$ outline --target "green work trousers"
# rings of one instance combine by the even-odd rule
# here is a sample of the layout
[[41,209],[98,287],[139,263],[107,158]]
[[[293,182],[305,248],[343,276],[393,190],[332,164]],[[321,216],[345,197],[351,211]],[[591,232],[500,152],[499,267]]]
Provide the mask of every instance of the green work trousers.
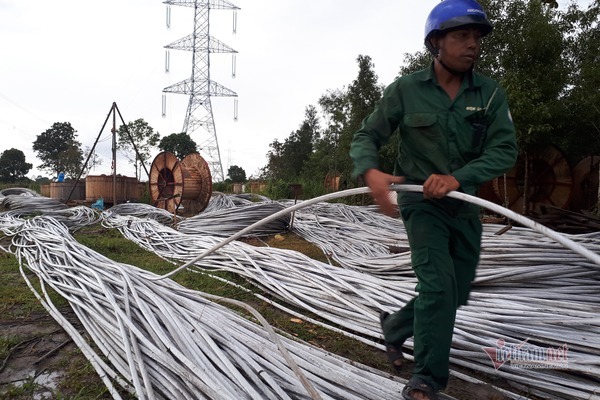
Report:
[[456,217],[450,212],[427,201],[414,204],[401,207],[401,214],[404,221],[411,249],[412,266],[418,281],[416,288],[417,296],[398,311],[386,318],[383,328],[384,337],[388,343],[400,346],[410,337],[414,337],[414,351],[415,369],[412,374],[432,384],[437,391],[446,387],[449,375],[449,357],[456,313],[459,306],[466,305],[480,255],[482,227],[479,218]]

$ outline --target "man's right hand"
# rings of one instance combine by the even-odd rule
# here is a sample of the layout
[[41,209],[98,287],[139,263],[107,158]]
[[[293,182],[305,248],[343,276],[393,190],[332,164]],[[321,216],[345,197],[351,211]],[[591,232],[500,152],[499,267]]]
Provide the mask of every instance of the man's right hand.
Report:
[[376,169],[369,169],[363,175],[366,183],[371,190],[371,195],[377,205],[382,213],[389,216],[396,216],[395,206],[391,201],[389,195],[390,190],[389,187],[392,184],[400,184],[404,182],[404,177],[387,174]]

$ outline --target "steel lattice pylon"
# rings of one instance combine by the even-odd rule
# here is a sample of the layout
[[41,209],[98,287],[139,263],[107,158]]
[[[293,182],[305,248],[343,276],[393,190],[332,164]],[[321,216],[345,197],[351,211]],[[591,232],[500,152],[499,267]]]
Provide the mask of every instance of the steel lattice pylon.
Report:
[[[235,92],[210,79],[210,53],[238,53],[234,49],[210,36],[210,9],[233,10],[240,10],[236,5],[224,0],[166,0],[163,4],[178,6],[194,7],[194,32],[164,47],[168,49],[192,51],[192,73],[190,78],[164,88],[162,93],[175,93],[189,95],[189,101],[182,131],[187,133],[191,138],[199,140],[198,146],[200,152],[208,164],[214,181],[224,181],[225,176],[223,170],[212,110],[211,96],[219,96],[238,97]],[[203,130],[198,134],[191,136],[198,130]],[[167,14],[168,22],[171,14]]]

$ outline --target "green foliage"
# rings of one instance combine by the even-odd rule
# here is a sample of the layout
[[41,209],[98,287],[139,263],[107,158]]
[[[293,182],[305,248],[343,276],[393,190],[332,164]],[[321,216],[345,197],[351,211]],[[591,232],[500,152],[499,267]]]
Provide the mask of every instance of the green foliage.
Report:
[[320,130],[316,106],[309,105],[305,111],[305,119],[297,130],[291,133],[289,137],[282,143],[275,139],[270,145],[270,149],[267,155],[268,163],[263,172],[262,178],[271,179],[294,180],[300,177],[305,164],[312,154],[315,141],[317,141],[320,135]]
[[321,184],[329,173],[340,174],[343,188],[353,186],[351,176],[353,164],[349,156],[350,144],[354,134],[360,127],[362,120],[372,111],[380,97],[383,89],[377,82],[377,77],[374,71],[374,66],[370,57],[361,55],[356,58],[359,68],[357,77],[349,86],[347,90],[333,90],[322,96],[319,101],[326,124],[321,138],[316,141],[313,153],[306,164],[304,178],[312,179]]
[[212,190],[213,192],[232,193],[233,191],[233,186],[231,182],[228,182],[225,181],[221,182],[213,182],[212,185]]
[[292,192],[290,188],[290,183],[281,179],[273,179],[269,180],[263,194],[269,198],[276,200],[283,199],[288,199],[293,197]]
[[25,154],[20,150],[13,148],[5,151],[0,155],[0,181],[10,183],[12,183],[26,179],[26,174],[30,171],[33,166],[32,164],[25,161]]
[[[265,189],[262,194],[272,199],[311,199],[325,194],[325,189],[322,181],[314,179],[302,179],[295,181],[288,181],[280,179],[268,181]],[[295,193],[293,186],[296,186],[299,185],[299,192]]]
[[270,145],[270,149],[267,155],[268,163],[262,170],[261,178],[271,181],[266,192],[276,198],[289,198],[289,184],[303,182],[304,196],[309,192],[319,196],[324,193],[324,179],[329,174],[341,175],[341,187],[354,187],[351,177],[353,165],[349,155],[350,144],[354,134],[359,128],[363,119],[370,113],[381,96],[383,87],[378,84],[371,57],[359,55],[357,59],[359,70],[356,78],[347,89],[330,91],[319,99],[322,119],[326,122],[324,128],[320,126],[319,112],[315,106],[308,106],[305,113],[305,119],[298,129],[282,142],[276,139]]
[[168,151],[174,154],[178,159],[182,160],[186,156],[190,154],[198,152],[198,147],[195,141],[185,132],[179,133],[174,133],[164,137],[160,141],[158,147],[163,151]]
[[587,10],[580,10],[574,5],[570,6],[562,20],[565,25],[564,30],[568,32],[566,54],[571,63],[568,84],[561,99],[562,111],[556,122],[554,139],[567,154],[571,155],[570,160],[575,162],[587,155],[600,153],[600,93],[598,89],[600,85],[600,56],[598,50],[600,46],[600,0],[595,0]]
[[[600,151],[600,80],[600,28],[600,0],[594,0],[586,10],[581,10],[574,1],[566,10],[558,9],[554,0],[481,0],[495,29],[483,40],[481,57],[476,66],[476,70],[497,80],[506,90],[520,148],[535,148],[539,145],[552,143],[560,147],[572,162]],[[370,57],[361,55],[357,59],[359,69],[357,77],[347,88],[328,90],[320,99],[317,117],[307,114],[299,129],[284,140],[274,140],[267,155],[268,163],[262,170],[261,178],[271,180],[268,191],[276,198],[289,198],[288,185],[294,183],[321,185],[326,175],[334,173],[341,175],[340,190],[355,185],[350,176],[353,166],[348,154],[350,143],[362,120],[372,111],[382,92]],[[403,63],[399,68],[399,75],[405,75],[427,67],[432,63],[432,55],[423,47],[422,51],[404,55]],[[380,150],[380,169],[392,173],[398,149],[397,134]],[[312,127],[312,147],[308,146],[305,134],[304,127]]]
[[357,78],[349,86],[347,99],[349,106],[348,124],[342,131],[339,143],[339,147],[344,157],[340,159],[339,167],[343,179],[348,180],[351,175],[353,167],[353,163],[349,157],[350,145],[355,132],[360,129],[363,119],[369,115],[373,110],[381,97],[384,88],[377,83],[377,76],[374,72],[375,65],[372,62],[370,57],[360,55],[357,59],[359,70]]
[[150,191],[149,185],[147,182],[142,189],[142,193],[139,200],[140,203],[148,204],[152,205],[153,203]]
[[240,167],[236,165],[233,165],[229,167],[227,175],[232,182],[237,183],[245,183],[247,179],[246,177],[246,173],[243,168]]
[[78,176],[81,171],[83,160],[83,154],[81,148],[81,143],[76,140],[77,136],[76,131],[69,122],[60,123],[56,121],[51,128],[39,134],[33,144],[33,149],[37,154],[42,163],[39,167],[55,176],[61,171],[65,172],[66,176],[74,177]]
[[119,127],[117,132],[118,136],[118,141],[117,146],[127,158],[129,163],[133,165],[135,169],[136,178],[140,177],[142,167],[149,158],[151,151],[157,144],[160,138],[160,134],[153,129],[146,121],[140,118]]
[[406,75],[423,69],[429,66],[433,60],[431,54],[426,50],[420,51],[413,54],[405,53],[404,56],[404,65],[400,69],[400,76]]
[[568,60],[565,56],[566,43],[564,25],[560,22],[561,16],[556,10],[543,6],[541,2],[518,0],[504,1],[494,0],[483,2],[493,21],[494,31],[486,38],[478,66],[482,72],[497,79],[506,90],[517,132],[517,139],[520,146],[524,147],[553,141],[553,127],[560,118],[563,108],[560,103],[560,97],[567,86],[568,72]]

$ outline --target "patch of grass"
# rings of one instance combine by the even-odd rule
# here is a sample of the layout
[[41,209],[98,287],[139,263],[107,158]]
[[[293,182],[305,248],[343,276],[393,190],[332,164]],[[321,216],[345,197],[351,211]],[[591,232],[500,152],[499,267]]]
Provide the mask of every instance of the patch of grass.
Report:
[[15,335],[10,335],[6,336],[0,336],[0,361],[1,359],[0,365],[2,365],[3,361],[7,359],[10,355],[15,346],[19,345],[23,340],[23,338],[19,336]]
[[263,246],[267,246],[277,248],[297,251],[315,260],[334,265],[338,265],[334,261],[328,258],[319,247],[307,241],[293,232],[288,232],[284,234],[279,234],[266,238],[256,239],[258,238],[245,239],[244,241],[249,244],[260,247]]
[[[40,303],[34,294],[27,285],[19,269],[19,261],[14,255],[0,250],[0,316],[6,318],[28,318],[32,313],[46,312],[44,307]],[[52,289],[48,288],[50,298],[57,307],[61,307],[67,304],[63,297],[54,292]],[[35,274],[24,267],[24,272],[37,292],[41,292],[38,280]],[[0,240],[0,245],[4,248],[9,248],[10,242],[10,238],[2,237]]]
[[[11,254],[0,250],[0,315],[5,317],[16,318],[26,318],[33,312],[38,312],[44,310],[24,281],[19,270],[19,261]],[[9,242],[5,239],[0,242],[2,246],[7,247]]]
[[39,385],[35,383],[34,378],[30,378],[18,385],[13,385],[15,384],[8,385],[2,393],[3,399],[12,400],[23,400],[32,399],[34,393],[39,387]]
[[144,250],[134,243],[126,239],[115,229],[108,229],[97,226],[92,226],[77,231],[74,235],[75,239],[83,245],[117,262],[135,266],[159,274],[164,274],[171,271],[175,268],[174,265],[150,252]]
[[[62,362],[58,366],[64,373],[63,378],[55,391],[55,397],[58,399],[67,399],[71,400],[86,399],[111,399],[113,398],[106,386],[98,376],[95,370],[91,364],[76,347],[67,353],[67,357],[64,357]],[[117,385],[115,385],[123,399],[134,399],[136,397],[124,391]]]

